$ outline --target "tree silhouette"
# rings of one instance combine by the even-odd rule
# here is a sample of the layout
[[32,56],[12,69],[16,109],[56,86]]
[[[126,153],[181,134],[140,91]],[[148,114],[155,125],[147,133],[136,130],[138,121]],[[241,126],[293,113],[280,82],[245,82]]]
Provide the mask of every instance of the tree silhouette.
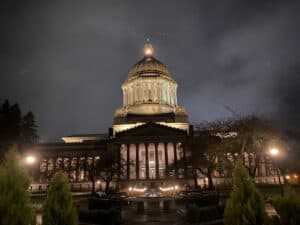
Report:
[[30,184],[30,178],[29,176],[22,166],[20,162],[20,158],[17,152],[17,148],[13,146],[5,155],[4,160],[0,167],[0,225],[25,225],[34,224],[33,221],[35,220],[33,211],[32,211],[28,189]]
[[21,151],[21,149],[29,147],[34,144],[38,141],[37,128],[35,121],[34,116],[32,112],[27,113],[23,118],[19,105],[15,104],[11,105],[9,101],[5,100],[0,106],[0,159],[4,156],[5,152],[12,146],[17,145]]
[[224,225],[260,225],[264,224],[266,216],[265,213],[264,201],[262,196],[256,187],[252,179],[249,175],[248,170],[244,167],[240,161],[238,161],[235,167],[234,172],[234,179],[233,190],[230,197],[227,201],[224,213]]
[[76,211],[73,205],[72,196],[69,185],[67,176],[61,171],[55,174],[51,180],[50,184],[44,204],[43,209],[43,225],[78,225],[78,220]]

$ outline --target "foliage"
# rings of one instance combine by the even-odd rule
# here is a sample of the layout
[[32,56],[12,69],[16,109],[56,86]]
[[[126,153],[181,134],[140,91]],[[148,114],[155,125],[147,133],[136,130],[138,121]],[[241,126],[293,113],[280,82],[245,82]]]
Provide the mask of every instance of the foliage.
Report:
[[21,165],[20,158],[17,152],[17,148],[13,147],[6,153],[3,161],[0,167],[0,225],[24,225],[35,224],[34,221],[35,219],[33,211],[31,207],[30,199],[28,189],[30,184],[30,180],[29,176]]
[[23,145],[31,145],[37,142],[38,140],[37,130],[37,126],[35,120],[34,114],[30,111],[23,117],[22,124],[22,130],[21,137]]
[[278,199],[277,204],[275,202],[275,206],[280,216],[280,223],[283,225],[296,225],[300,224],[300,196],[294,190],[290,189],[285,193],[285,194],[283,198]]
[[112,148],[109,148],[102,156],[98,162],[92,169],[92,171],[90,171],[91,177],[94,183],[96,179],[100,179],[101,181],[105,182],[105,193],[108,193],[111,182],[124,174],[125,174],[127,166],[124,160],[118,158],[118,156],[115,151],[114,152]]
[[[227,140],[223,139],[217,135],[217,132],[225,130],[229,121],[218,121],[211,123],[204,123],[196,127],[195,135],[191,141],[191,155],[187,159],[192,170],[193,175],[195,178],[195,183],[197,187],[196,179],[199,173],[205,175],[208,179],[208,188],[213,189],[214,187],[212,177],[214,171],[218,171],[218,167],[222,166],[225,171],[226,168],[228,172],[231,165],[228,160],[226,156],[226,144]],[[223,173],[224,171],[220,172]]]
[[233,190],[230,199],[227,200],[225,209],[224,214],[224,225],[264,225],[266,216],[265,213],[264,202],[262,197],[260,193],[256,187],[252,179],[249,175],[247,170],[239,160],[235,167],[234,172],[234,181]]
[[[276,128],[268,121],[258,117],[251,115],[252,116],[239,117],[235,119],[231,122],[230,129],[237,132],[237,137],[233,141],[230,148],[233,153],[237,153],[241,155],[245,152],[254,154],[251,158],[251,163],[245,166],[249,172],[249,175],[253,178],[256,176],[259,165],[261,161],[265,159],[267,149],[274,146],[281,146],[284,142],[285,135],[277,128]],[[287,147],[281,147],[281,149],[287,149]]]
[[29,147],[37,142],[38,138],[34,116],[32,112],[30,112],[23,116],[22,115],[19,105],[15,104],[11,105],[7,99],[0,106],[0,159],[4,156],[6,150],[14,144],[18,145],[19,148],[24,147]]
[[78,223],[77,218],[77,214],[75,209],[73,206],[72,196],[68,182],[67,176],[62,172],[57,172],[51,180],[47,195],[44,203],[43,210],[43,225],[77,225]]

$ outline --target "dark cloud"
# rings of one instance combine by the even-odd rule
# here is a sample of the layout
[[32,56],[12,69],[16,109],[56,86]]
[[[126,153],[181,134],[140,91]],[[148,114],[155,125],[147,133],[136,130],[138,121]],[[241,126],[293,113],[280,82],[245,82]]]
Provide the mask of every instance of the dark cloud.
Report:
[[56,0],[47,1],[27,0],[3,0],[0,9],[0,92],[0,96],[20,103],[25,110],[33,110],[36,114],[42,138],[46,140],[56,139],[63,135],[77,133],[104,132],[111,124],[114,111],[121,103],[120,85],[126,78],[128,69],[141,57],[141,50],[146,38],[150,37],[156,48],[156,56],[168,66],[173,76],[179,84],[179,100],[189,113],[191,122],[219,119],[231,115],[223,106],[229,106],[241,114],[255,113],[274,118],[284,126],[298,129],[300,111],[299,94],[299,48],[300,1],[253,0],[159,1],[104,1],[90,0],[86,1]]

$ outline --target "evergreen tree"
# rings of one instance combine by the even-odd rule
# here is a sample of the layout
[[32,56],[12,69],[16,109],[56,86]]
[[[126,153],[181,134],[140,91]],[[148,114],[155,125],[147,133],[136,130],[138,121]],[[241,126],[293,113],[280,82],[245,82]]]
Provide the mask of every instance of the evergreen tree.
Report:
[[5,152],[8,148],[9,144],[9,134],[8,130],[9,124],[9,119],[8,121],[10,110],[10,104],[8,100],[5,100],[3,104],[0,107],[0,158],[2,158],[3,157]]
[[284,196],[279,201],[276,205],[277,210],[280,216],[280,220],[281,224],[286,225],[296,225],[300,224],[300,197],[298,193],[294,190],[290,188],[288,188]]
[[34,144],[37,142],[38,138],[36,126],[35,121],[34,114],[30,111],[23,117],[22,126],[22,142],[25,146],[29,146]]
[[224,214],[224,225],[263,225],[265,221],[265,211],[264,202],[262,197],[260,193],[256,187],[252,179],[249,175],[248,170],[243,166],[241,162],[238,162],[234,170],[234,179],[233,190],[230,199],[227,200],[225,209]]
[[0,225],[27,225],[34,224],[33,221],[35,220],[33,212],[31,206],[29,194],[28,190],[30,183],[30,179],[27,173],[21,165],[19,156],[15,147],[6,153],[3,163],[0,166]]
[[43,225],[76,225],[78,224],[76,211],[73,205],[72,197],[67,177],[63,172],[59,172],[54,175],[51,181],[46,198],[43,209]]
[[20,108],[18,104],[11,105],[9,101],[5,100],[0,106],[0,159],[4,157],[5,152],[13,145],[18,145],[19,149],[26,148],[34,144],[38,141],[38,138],[34,116],[32,112],[28,112],[23,118]]
[[21,129],[22,117],[20,108],[18,104],[14,104],[10,109],[10,112],[8,118],[9,126],[7,127],[9,136],[9,141],[10,139],[11,143],[16,142],[13,144],[19,144],[21,135]]

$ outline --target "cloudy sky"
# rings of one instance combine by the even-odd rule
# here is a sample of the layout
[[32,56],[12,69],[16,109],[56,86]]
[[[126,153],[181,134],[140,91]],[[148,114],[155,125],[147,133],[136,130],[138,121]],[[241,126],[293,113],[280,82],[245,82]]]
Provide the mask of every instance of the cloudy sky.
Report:
[[195,123],[206,120],[213,120],[232,116],[225,107],[229,107],[241,114],[258,114],[274,119],[280,124],[288,128],[300,131],[300,1],[294,0],[181,0],[146,0],[83,0],[2,0],[0,10],[0,97],[19,103],[24,111],[31,110],[35,113],[39,129],[39,133],[43,141],[58,140],[60,136],[78,133],[97,133],[106,132],[111,125],[115,109],[121,105],[122,98],[120,86],[126,78],[129,68],[142,57],[142,48],[148,36],[156,50],[155,56],[167,66],[175,80],[179,83],[179,103],[188,110],[190,122]]

